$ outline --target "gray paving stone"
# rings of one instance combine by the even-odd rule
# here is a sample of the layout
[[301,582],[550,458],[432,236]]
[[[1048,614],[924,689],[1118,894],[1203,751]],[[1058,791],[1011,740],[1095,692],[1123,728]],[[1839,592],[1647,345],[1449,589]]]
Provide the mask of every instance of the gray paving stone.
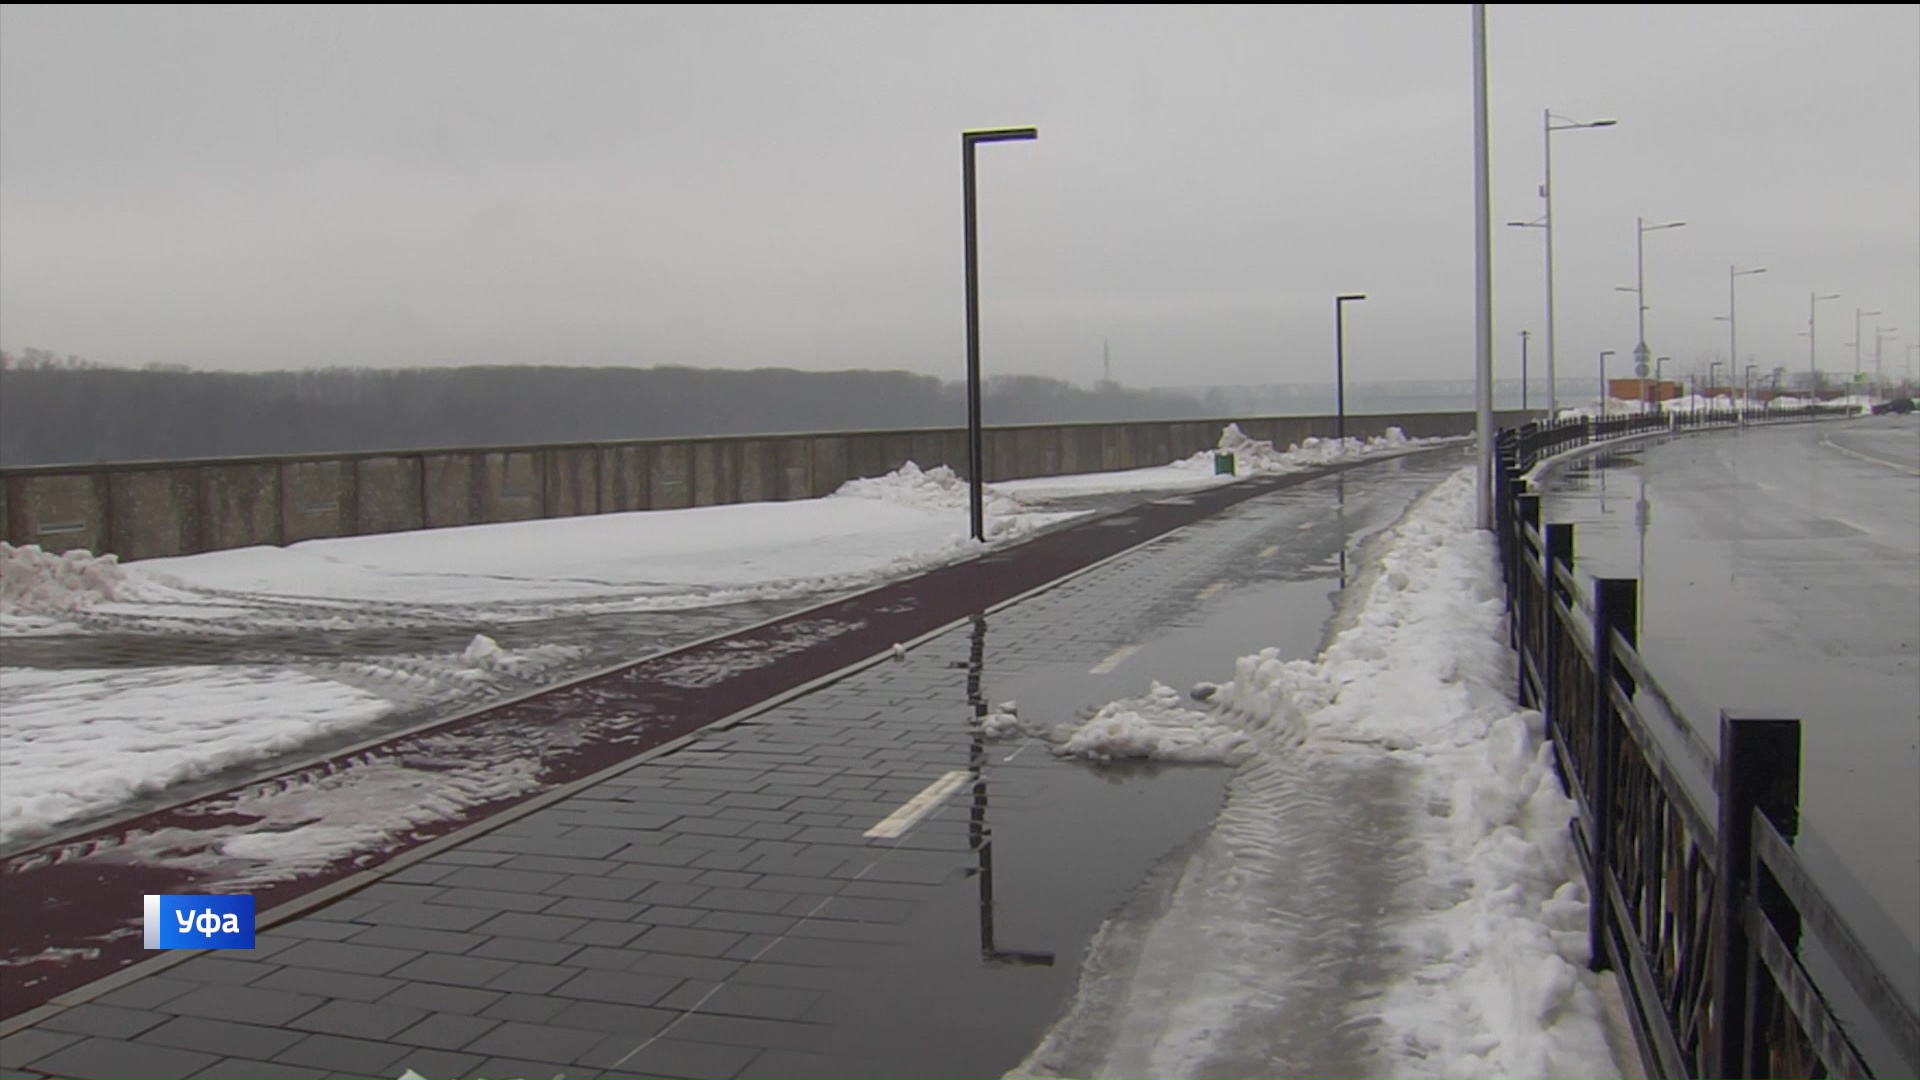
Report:
[[157,975],[148,975],[128,985],[109,992],[96,999],[97,1003],[136,1009],[154,1008],[198,988],[196,984],[180,979]]
[[650,928],[653,924],[603,921],[590,922],[568,935],[565,940],[572,943],[613,947],[623,946]]
[[[557,895],[576,898],[622,901],[628,900],[647,887],[648,882],[620,876],[593,877],[571,876],[554,886],[550,891]],[[615,864],[622,867],[627,864]]]
[[514,964],[512,969],[489,981],[486,985],[487,989],[534,994],[546,993],[580,973],[578,968],[527,963]]
[[140,1077],[155,1080],[180,1080],[217,1062],[221,1056],[126,1041],[87,1038],[35,1061],[35,1070],[78,1080],[109,1080],[126,1077]]
[[750,825],[740,835],[760,840],[771,840],[776,841],[785,840],[797,834],[804,826],[796,824],[759,822]]
[[532,1023],[545,1023],[569,1004],[567,999],[556,996],[513,993],[506,995],[499,1001],[489,1006],[479,1014],[483,1017],[504,1021],[516,1021]]
[[[818,904],[823,897],[817,894],[798,894],[744,887],[712,888],[698,900],[698,907],[711,910],[720,910],[759,914],[775,914],[791,908]],[[802,905],[800,901],[807,901],[809,905]]]
[[759,856],[775,855],[780,856],[791,856],[803,854],[809,850],[805,843],[761,838],[752,843],[743,853]]
[[691,926],[698,922],[699,918],[705,913],[705,909],[681,907],[666,905],[655,905],[648,909],[644,921],[654,925],[667,926]]
[[632,806],[650,802],[660,804],[664,807],[692,806],[705,805],[716,800],[726,789],[704,789],[670,788],[660,785],[634,789],[632,794],[620,798],[622,802]]
[[545,855],[586,859],[602,859],[631,841],[629,837],[600,834],[586,834],[584,829],[576,827],[568,835],[557,837],[530,837],[506,835],[495,833],[475,839],[471,846],[483,851],[509,853],[513,855]]
[[890,947],[854,942],[831,941],[790,936],[780,940],[765,957],[779,963],[851,969],[856,970],[870,966],[892,951]]
[[622,923],[644,922],[650,906],[644,903],[626,902],[587,898],[571,897],[552,906],[544,913],[589,920]]
[[447,877],[461,868],[458,864],[437,862],[429,860],[407,867],[388,876],[386,882],[400,884],[418,884],[431,885]]
[[513,962],[465,955],[428,954],[394,971],[394,977],[423,982],[442,983],[462,987],[479,987],[514,967]]
[[634,947],[654,951],[698,956],[719,957],[742,940],[742,935],[737,933],[668,926],[656,926],[636,940]]
[[851,896],[843,892],[835,896],[823,906],[812,905],[805,896],[798,899],[782,911],[786,914],[810,914],[817,919],[898,924],[907,921],[917,909],[917,905],[904,901]]
[[805,876],[785,874],[763,874],[747,888],[754,891],[781,892],[793,894],[830,895],[840,892],[850,883],[835,878]]
[[304,914],[302,918],[320,919],[326,921],[358,921],[361,916],[381,906],[381,901],[356,894],[330,903]]
[[442,852],[437,857],[439,862],[467,866],[496,866],[508,857],[506,853],[471,850],[463,847]]
[[914,931],[900,925],[836,920],[817,917],[801,921],[788,932],[792,938],[817,939],[840,942],[859,942],[879,944],[899,944],[914,940]]
[[502,1071],[498,1072],[484,1069],[485,1059],[478,1055],[452,1052],[441,1049],[422,1049],[409,1047],[401,1060],[402,1069],[388,1075],[397,1076],[406,1068],[422,1076],[431,1078],[454,1077],[517,1077],[553,1076],[552,1072],[538,1073]]
[[785,1050],[772,1050],[760,1054],[747,1067],[737,1074],[739,1080],[775,1080],[779,1078],[845,1076],[848,1063],[825,1055]]
[[542,914],[507,912],[498,915],[477,927],[476,932],[488,935],[552,941],[561,940],[584,924],[583,920]]
[[471,1052],[504,1057],[513,1057],[573,1064],[605,1040],[605,1033],[541,1024],[510,1021],[501,1024],[478,1038],[465,1048]]
[[722,795],[713,802],[718,806],[763,811],[778,811],[790,801],[792,797],[788,796],[741,792],[730,792]]
[[392,1041],[402,1045],[426,1047],[445,1050],[458,1050],[500,1024],[502,1021],[449,1013],[433,1013],[395,1035]]
[[862,977],[859,972],[827,967],[792,965],[761,960],[744,966],[730,981],[742,985],[760,985],[786,988],[819,990],[850,989],[858,985]]
[[818,1044],[826,1029],[820,1025],[742,1017],[696,1014],[689,1016],[673,1028],[673,1038],[687,1041],[713,1043],[739,1048],[810,1050]]
[[444,879],[448,885],[468,888],[539,894],[543,893],[565,876],[557,873],[495,868],[462,867]]
[[484,1058],[464,1075],[489,1078],[502,1077],[530,1080],[578,1080],[599,1077],[598,1070],[568,1063],[538,1062],[508,1057]]
[[216,1059],[224,1057],[270,1058],[299,1039],[302,1034],[273,1027],[182,1015],[141,1036],[140,1043],[207,1053]]
[[737,871],[747,867],[758,857],[755,852],[744,851],[713,851],[703,854],[688,865],[705,870]]
[[[609,857],[618,862],[661,866],[684,866],[703,854],[702,850],[671,847],[655,841],[632,844]],[[619,870],[609,871],[611,876],[622,876]]]
[[350,974],[341,970],[316,970],[299,967],[284,967],[252,985],[267,990],[285,990],[294,994],[312,994],[321,997],[343,997],[349,1001],[378,1001],[403,985],[399,980],[376,974]]
[[204,1070],[193,1074],[193,1080],[313,1080],[329,1075],[323,1071],[291,1065],[241,1058],[226,1058]]
[[90,1002],[67,1009],[34,1025],[34,1029],[115,1039],[129,1039],[172,1018],[170,1014],[146,1010],[130,1009]]
[[752,884],[760,875],[734,870],[709,870],[701,873],[691,884],[707,886],[730,887],[744,887]]
[[[361,974],[380,975],[390,972],[420,955],[418,950],[339,942],[308,942],[283,951],[277,958],[288,967],[301,967]],[[354,926],[356,934],[365,928]]]
[[556,1027],[630,1036],[637,1041],[655,1035],[680,1015],[675,1011],[613,1004],[595,1001],[576,1001],[554,1015],[550,1022]]
[[806,989],[780,988],[739,984],[719,984],[691,981],[659,1001],[660,1007],[687,1010],[698,1009],[698,1015],[725,1015],[777,1020],[799,1020],[822,997],[819,991]]
[[731,837],[736,836],[746,829],[749,822],[734,819],[717,817],[684,817],[673,824],[673,831],[682,834],[696,834]]
[[472,950],[467,955],[524,963],[557,964],[580,951],[580,945],[563,942],[547,942],[516,938],[490,938]]
[[810,853],[796,856],[762,855],[750,864],[750,869],[761,874],[821,879],[829,877],[846,866],[848,861],[844,856]]
[[589,946],[581,947],[566,960],[566,966],[587,970],[623,971],[628,969],[640,953],[612,947]]
[[556,896],[524,892],[509,892],[486,889],[472,889],[463,888],[447,890],[447,894],[435,900],[437,904],[481,909],[489,916],[502,911],[538,912],[550,907],[557,901]]
[[309,1034],[274,1056],[275,1061],[369,1077],[398,1076],[401,1070],[397,1067],[409,1049],[395,1044],[328,1034]]
[[629,972],[599,971],[586,971],[552,991],[558,997],[639,1006],[652,1005],[684,981],[676,977]]
[[466,953],[488,939],[485,935],[399,926],[370,926],[354,936],[348,943],[393,948],[423,949],[430,952],[456,955]]
[[504,870],[559,874],[569,877],[597,877],[606,875],[618,863],[605,857],[590,859],[558,856],[546,854],[516,855],[500,868]]
[[[690,1041],[669,1037],[649,1041],[633,1040],[635,1049],[616,1054],[619,1043],[608,1046],[604,1053],[615,1054],[612,1061],[604,1062],[609,1074],[625,1077],[722,1078],[730,1080],[751,1062],[758,1052],[754,1049]],[[602,1065],[603,1055],[596,1054],[593,1064]]]
[[383,1002],[398,1006],[469,1015],[477,1014],[500,1001],[505,995],[498,992],[481,990],[468,987],[457,987],[420,983],[407,983],[385,998]]
[[0,1067],[23,1068],[62,1049],[81,1042],[87,1036],[77,1033],[66,1033],[34,1027],[0,1038]]
[[301,940],[340,941],[357,933],[360,928],[356,924],[301,919],[275,926],[273,933],[278,937],[296,938]]
[[283,1025],[323,1003],[319,997],[251,986],[222,986],[202,987],[158,1006],[163,1011],[212,1019],[275,1026]]
[[746,966],[738,961],[660,953],[643,953],[628,965],[627,970],[642,973],[724,982]]
[[673,906],[684,906],[692,904],[706,891],[705,887],[687,883],[659,882],[650,886],[637,896],[637,900],[651,904]]
[[800,920],[793,917],[732,911],[714,911],[702,917],[694,928],[764,934],[783,934],[792,929]]
[[415,928],[450,931],[467,931],[490,916],[489,912],[478,908],[454,906],[442,903],[399,902],[386,904],[359,920],[370,925]]
[[388,1039],[426,1016],[426,1010],[399,1006],[389,1003],[373,1004],[354,1001],[332,1001],[290,1023],[290,1027],[311,1032],[346,1035],[375,1039]]

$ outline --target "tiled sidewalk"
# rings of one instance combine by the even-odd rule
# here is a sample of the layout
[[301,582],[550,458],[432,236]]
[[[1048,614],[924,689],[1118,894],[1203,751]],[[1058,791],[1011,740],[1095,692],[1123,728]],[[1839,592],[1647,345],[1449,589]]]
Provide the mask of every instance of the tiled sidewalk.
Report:
[[[1152,867],[1207,824],[1225,787],[1225,769],[1092,770],[1029,742],[984,740],[973,719],[1006,686],[1052,671],[1081,672],[1205,601],[1196,594],[1284,545],[1272,572],[1312,577],[1344,539],[1326,529],[1331,481],[1271,493],[1204,520],[884,662],[618,773],[575,795],[486,831],[309,914],[261,933],[255,952],[202,955],[73,1007],[0,1041],[0,1076],[320,1076],[611,1077],[999,1075],[1031,1048],[1072,991],[1089,935]],[[1399,504],[1457,463],[1444,456],[1372,477],[1349,474],[1347,496]],[[928,786],[950,775],[957,789],[899,838],[862,835]],[[1145,673],[1084,676],[1086,706],[1144,689]],[[1222,675],[1243,642],[1221,642]]]

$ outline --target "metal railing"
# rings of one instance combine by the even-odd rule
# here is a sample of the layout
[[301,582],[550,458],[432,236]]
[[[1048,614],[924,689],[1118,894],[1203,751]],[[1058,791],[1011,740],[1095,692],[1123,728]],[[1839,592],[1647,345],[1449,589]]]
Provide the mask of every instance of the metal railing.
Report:
[[[1529,491],[1528,471],[1548,457],[1621,437],[1731,423],[1727,416],[1679,414],[1544,423],[1500,432],[1496,446],[1496,529],[1507,588],[1511,638],[1518,653],[1518,700],[1543,713],[1563,785],[1578,807],[1572,830],[1589,889],[1591,966],[1617,972],[1648,1075],[1666,1077],[1872,1077],[1856,1039],[1831,1005],[1836,988],[1810,975],[1803,947],[1809,933],[1900,1064],[1900,1076],[1920,1070],[1920,1021],[1811,874],[1793,846],[1799,826],[1800,721],[1720,713],[1717,748],[1707,745],[1666,696],[1638,647],[1639,582],[1630,578],[1596,578],[1589,593],[1573,569],[1575,526],[1541,522],[1540,497]],[[1817,406],[1771,412],[1768,421],[1848,415],[1852,410]]]

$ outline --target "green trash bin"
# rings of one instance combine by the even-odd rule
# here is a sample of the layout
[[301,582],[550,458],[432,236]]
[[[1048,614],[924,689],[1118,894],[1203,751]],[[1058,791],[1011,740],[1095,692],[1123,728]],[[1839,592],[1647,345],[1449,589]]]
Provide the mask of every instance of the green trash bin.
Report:
[[1215,475],[1236,475],[1236,464],[1235,455],[1231,452],[1221,451],[1214,454]]

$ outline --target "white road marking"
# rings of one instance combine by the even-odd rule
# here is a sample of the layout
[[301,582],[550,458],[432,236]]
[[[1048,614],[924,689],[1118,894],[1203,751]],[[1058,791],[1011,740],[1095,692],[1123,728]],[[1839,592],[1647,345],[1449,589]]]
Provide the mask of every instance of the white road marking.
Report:
[[1756,481],[1756,486],[1763,490],[1770,492],[1775,492],[1779,489],[1774,485],[1764,481]]
[[959,789],[971,775],[963,769],[945,773],[863,834],[867,838],[892,839],[902,835],[938,806],[941,801]]
[[1856,530],[1865,535],[1877,535],[1874,530],[1848,519],[1837,517],[1830,517],[1835,522],[1842,525]]
[[1872,463],[1880,465],[1914,476],[1920,476],[1920,470],[1900,463],[1844,447],[1834,443],[1824,435],[1820,441],[1821,445],[1847,455]]
[[1304,531],[1313,528],[1316,523],[1311,521],[1300,524],[1297,528],[1301,531]]
[[1210,599],[1226,588],[1226,582],[1216,582],[1209,585],[1196,594],[1196,599],[1203,602]]
[[1089,674],[1102,675],[1111,673],[1127,658],[1139,650],[1140,645],[1124,645],[1089,670]]
[[1279,545],[1275,544],[1265,548],[1258,553],[1258,557],[1263,559],[1268,558],[1277,553],[1279,549]]

